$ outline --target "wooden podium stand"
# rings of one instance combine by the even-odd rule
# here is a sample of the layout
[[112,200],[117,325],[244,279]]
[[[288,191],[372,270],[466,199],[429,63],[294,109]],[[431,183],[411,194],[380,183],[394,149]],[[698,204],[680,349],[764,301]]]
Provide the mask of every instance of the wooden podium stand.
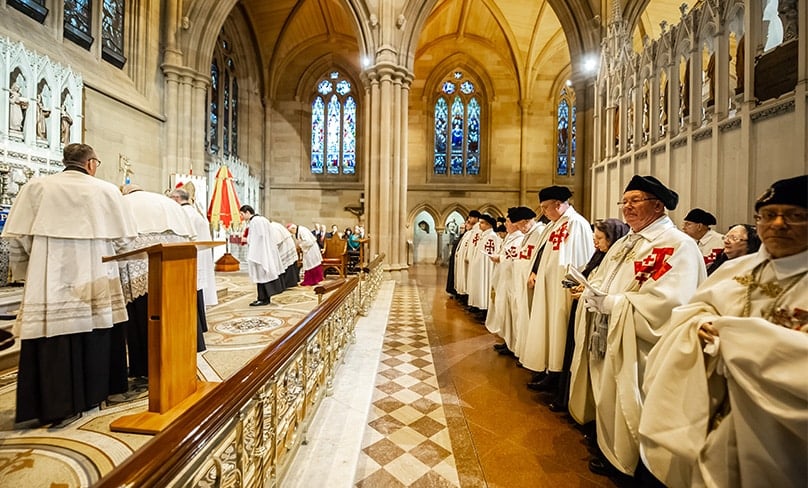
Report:
[[146,253],[149,261],[148,330],[149,411],[121,417],[110,424],[111,431],[154,434],[160,432],[204,395],[215,387],[218,383],[196,381],[197,312],[196,303],[197,249],[207,249],[225,244],[224,242],[198,241],[159,244],[103,258],[104,262],[124,260]]

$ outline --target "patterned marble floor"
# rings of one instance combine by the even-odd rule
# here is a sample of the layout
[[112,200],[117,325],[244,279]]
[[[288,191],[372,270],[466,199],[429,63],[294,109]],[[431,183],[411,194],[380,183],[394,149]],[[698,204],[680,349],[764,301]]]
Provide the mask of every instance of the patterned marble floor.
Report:
[[361,488],[390,487],[456,487],[460,484],[445,412],[416,285],[401,285],[396,287],[387,325],[368,422],[358,463],[356,486]]

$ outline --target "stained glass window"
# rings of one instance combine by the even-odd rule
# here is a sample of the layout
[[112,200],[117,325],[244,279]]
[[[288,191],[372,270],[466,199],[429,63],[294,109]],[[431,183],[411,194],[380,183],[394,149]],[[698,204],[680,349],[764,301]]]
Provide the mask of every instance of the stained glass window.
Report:
[[126,60],[124,56],[124,0],[103,0],[102,13],[102,58],[120,68],[122,68]]
[[563,176],[571,176],[575,174],[576,129],[575,130],[576,116],[575,98],[574,91],[569,87],[563,87],[560,93],[557,111],[557,136],[556,159],[556,170],[558,175]]
[[65,0],[64,5],[64,36],[88,50],[94,40],[91,34],[92,18],[92,0]]
[[234,78],[232,82],[231,107],[232,114],[231,117],[231,137],[232,143],[231,147],[234,154],[237,154],[238,142],[238,93],[239,95],[237,79]]
[[15,8],[23,12],[34,19],[42,24],[47,15],[49,10],[46,6],[45,0],[7,0],[7,5]]
[[230,78],[229,73],[226,69],[224,73],[222,88],[223,88],[223,118],[224,122],[222,125],[223,138],[222,136],[223,146],[223,151],[225,155],[229,155],[229,144],[230,140],[229,135],[229,126],[228,122],[230,119]]
[[324,170],[324,151],[325,129],[325,107],[322,97],[317,97],[312,104],[312,130],[311,153],[311,170],[313,174],[322,174]]
[[221,32],[214,51],[214,55],[211,64],[211,83],[208,95],[209,105],[208,129],[206,133],[206,147],[211,154],[218,155],[221,148],[222,155],[238,156],[238,118],[239,101],[238,78],[238,66],[230,50],[232,45],[225,37],[225,32]]
[[481,170],[481,147],[482,105],[474,82],[466,77],[462,71],[454,71],[441,81],[438,95],[434,107],[434,136],[433,169],[435,175],[463,175],[478,176]]
[[311,154],[310,169],[312,174],[345,175],[352,175],[356,173],[357,116],[358,110],[358,103],[352,92],[352,83],[337,71],[333,71],[318,81],[312,104],[311,137]]
[[209,128],[208,135],[209,141],[208,146],[211,153],[217,154],[219,149],[218,142],[219,120],[219,70],[217,61],[214,59],[211,68],[210,104],[209,115]]

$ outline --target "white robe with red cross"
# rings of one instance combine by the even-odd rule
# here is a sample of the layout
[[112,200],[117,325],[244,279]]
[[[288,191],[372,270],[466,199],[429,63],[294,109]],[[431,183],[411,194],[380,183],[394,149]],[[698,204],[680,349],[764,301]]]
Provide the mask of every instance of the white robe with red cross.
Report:
[[544,234],[546,238],[540,260],[533,292],[533,299],[524,342],[520,351],[520,359],[525,368],[534,371],[561,371],[563,366],[568,323],[572,299],[567,291],[561,284],[569,266],[580,268],[586,264],[594,251],[593,236],[589,222],[570,206],[560,218],[551,224]]
[[496,254],[501,243],[501,240],[492,228],[482,231],[474,249],[468,252],[469,262],[467,280],[467,286],[469,298],[468,305],[486,311],[489,307],[491,289],[491,279],[494,267],[494,264],[490,257]]
[[639,460],[638,431],[642,406],[642,380],[648,355],[651,349],[670,328],[668,322],[673,308],[688,302],[706,276],[703,258],[694,240],[679,230],[667,216],[663,216],[637,233],[633,231],[613,244],[590,280],[591,285],[608,294],[613,306],[609,315],[592,314],[592,321],[606,320],[608,324],[604,359],[595,359],[583,354],[581,363],[573,366],[584,367],[588,363],[596,409],[597,436],[599,447],[610,463],[624,473],[633,474]]

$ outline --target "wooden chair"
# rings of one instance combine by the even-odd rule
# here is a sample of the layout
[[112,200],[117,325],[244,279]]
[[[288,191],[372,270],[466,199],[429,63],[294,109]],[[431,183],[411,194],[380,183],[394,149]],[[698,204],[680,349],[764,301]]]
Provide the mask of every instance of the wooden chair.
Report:
[[342,239],[337,235],[325,239],[322,265],[324,274],[328,269],[333,268],[337,270],[341,278],[345,278],[347,265],[347,241]]

